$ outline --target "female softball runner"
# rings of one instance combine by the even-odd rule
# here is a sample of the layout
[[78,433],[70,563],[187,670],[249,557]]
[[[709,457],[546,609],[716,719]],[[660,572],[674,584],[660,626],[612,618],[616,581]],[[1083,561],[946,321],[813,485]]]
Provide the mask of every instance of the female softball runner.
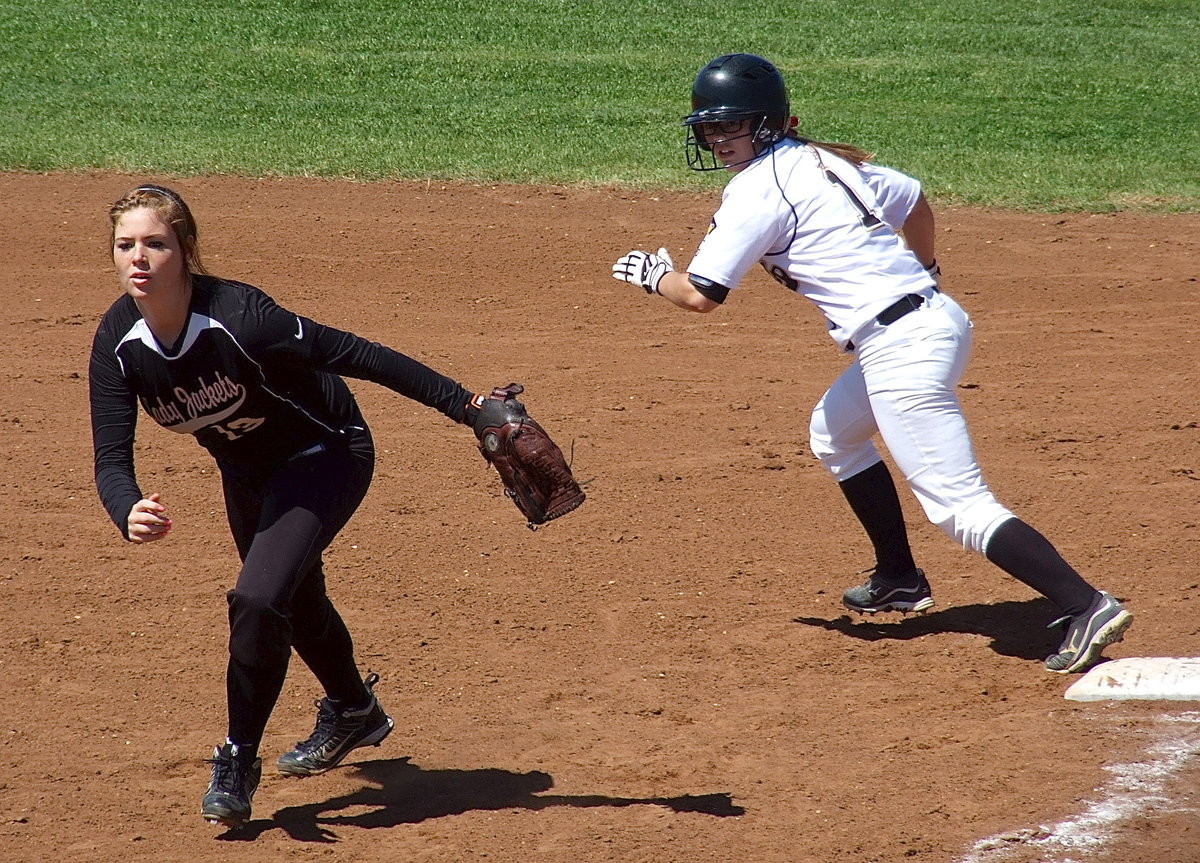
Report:
[[478,399],[461,385],[401,353],[287,311],[256,287],[206,274],[198,253],[196,224],[183,198],[167,187],[146,184],[124,194],[110,209],[112,255],[124,294],[105,313],[95,334],[89,368],[96,483],[102,503],[125,538],[139,544],[169,537],[173,523],[158,491],[144,495],[134,476],[133,444],[139,404],[154,421],[171,431],[190,434],[212,454],[220,470],[228,520],[243,566],[228,596],[230,635],[227,674],[228,727],[226,741],[214,750],[210,785],[201,805],[204,819],[234,827],[247,821],[261,775],[260,740],[283,686],[292,648],[313,673],[325,692],[312,735],[278,760],[281,772],[302,777],[330,769],[357,747],[380,744],[394,726],[372,691],[378,675],[359,676],[350,633],[326,593],[321,554],[355,512],[371,482],[374,460],[373,438],[342,375],[374,381],[468,425],[478,414]]
[[614,264],[613,275],[690,310],[706,313],[718,308],[757,262],[779,282],[815,303],[827,320],[831,339],[854,360],[818,402],[811,418],[810,446],[836,480],[874,547],[876,566],[866,582],[847,589],[842,600],[848,608],[862,613],[927,611],[933,604],[929,582],[913,558],[895,485],[871,438],[878,432],[930,520],[965,548],[979,553],[1061,607],[1067,633],[1058,651],[1046,659],[1045,668],[1055,672],[1081,672],[1096,662],[1105,646],[1121,639],[1133,618],[1118,600],[1088,584],[1041,534],[1000,504],[984,481],[955,391],[972,349],[972,323],[956,301],[939,290],[932,213],[915,178],[867,162],[869,154],[850,146],[809,141],[797,134],[782,76],[771,62],[752,54],[729,54],[711,61],[694,78],[691,113],[685,119],[689,165],[698,170],[726,169],[732,174],[709,230],[686,272],[675,271],[669,254],[632,251]]

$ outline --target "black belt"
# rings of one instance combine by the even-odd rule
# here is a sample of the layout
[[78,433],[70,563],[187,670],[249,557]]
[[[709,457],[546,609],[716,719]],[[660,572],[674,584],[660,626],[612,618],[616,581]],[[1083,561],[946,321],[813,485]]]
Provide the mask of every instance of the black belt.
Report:
[[[911,312],[919,308],[925,303],[927,298],[919,294],[907,294],[880,312],[875,319],[880,326],[887,326],[895,322]],[[846,351],[854,350],[853,342],[847,342]]]
[[926,299],[923,295],[915,294],[907,294],[878,314],[875,321],[883,327],[891,324],[923,305]]

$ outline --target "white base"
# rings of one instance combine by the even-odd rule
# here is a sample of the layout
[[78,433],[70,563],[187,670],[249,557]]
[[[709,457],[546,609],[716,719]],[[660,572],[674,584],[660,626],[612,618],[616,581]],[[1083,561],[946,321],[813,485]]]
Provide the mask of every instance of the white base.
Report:
[[1200,701],[1200,657],[1181,658],[1159,657],[1125,658],[1104,662],[1090,670],[1067,689],[1064,698],[1079,701],[1122,700],[1138,699],[1145,700]]

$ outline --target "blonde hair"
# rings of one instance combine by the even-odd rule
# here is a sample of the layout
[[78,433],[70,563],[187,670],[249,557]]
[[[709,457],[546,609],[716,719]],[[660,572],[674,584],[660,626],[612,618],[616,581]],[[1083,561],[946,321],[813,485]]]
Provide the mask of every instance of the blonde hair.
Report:
[[127,212],[144,207],[153,211],[162,221],[170,226],[184,254],[185,268],[190,273],[208,274],[199,255],[197,226],[190,210],[180,195],[170,188],[155,184],[143,184],[125,193],[109,208],[110,232],[109,250],[111,254],[115,242],[117,221]]

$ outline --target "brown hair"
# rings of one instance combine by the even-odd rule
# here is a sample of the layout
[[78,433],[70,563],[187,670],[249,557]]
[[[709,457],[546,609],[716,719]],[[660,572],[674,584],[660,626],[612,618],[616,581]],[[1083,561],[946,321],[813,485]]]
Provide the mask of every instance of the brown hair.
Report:
[[855,165],[860,166],[874,158],[876,154],[851,144],[811,140],[803,137],[793,128],[789,130],[788,136],[803,143],[825,150]]
[[832,142],[808,141],[810,145],[830,152],[855,165],[861,165],[873,159],[877,155],[851,144]]
[[207,274],[199,255],[197,226],[190,210],[180,195],[170,188],[155,184],[143,184],[125,193],[110,207],[110,234],[109,249],[110,253],[115,242],[117,221],[127,212],[142,207],[148,208],[157,214],[162,221],[170,225],[184,254],[185,270],[190,273]]

